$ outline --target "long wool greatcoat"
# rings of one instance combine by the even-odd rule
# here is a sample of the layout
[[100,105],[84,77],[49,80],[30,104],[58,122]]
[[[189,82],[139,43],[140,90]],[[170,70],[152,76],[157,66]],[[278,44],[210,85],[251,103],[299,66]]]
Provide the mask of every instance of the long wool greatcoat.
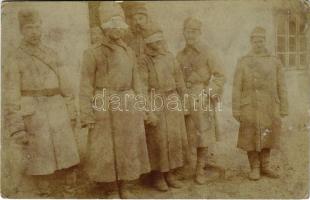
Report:
[[[9,131],[11,135],[15,134],[19,131],[26,131],[29,143],[26,149],[27,164],[26,173],[30,175],[44,175],[53,173],[54,171],[73,166],[79,163],[79,158],[77,146],[72,128],[69,120],[75,118],[75,110],[73,98],[64,82],[63,69],[55,52],[52,50],[42,45],[36,48],[30,47],[23,43],[9,60],[6,66],[6,80],[5,85],[7,98],[6,101],[7,114],[6,118],[9,124]],[[35,91],[47,91],[59,91],[50,96],[35,95]]]
[[[216,116],[216,108],[215,101],[213,101],[211,97],[213,97],[218,100],[220,99],[225,81],[225,77],[221,66],[220,65],[218,60],[209,47],[200,44],[196,44],[191,46],[186,46],[183,50],[178,53],[177,58],[183,72],[186,85],[189,95],[190,109],[190,115],[186,117],[186,121],[188,136],[191,146],[195,148],[198,147],[207,147],[215,143],[218,135],[218,130]],[[205,96],[205,100],[199,97],[203,92],[207,93],[208,97]]]
[[278,144],[280,131],[281,131],[281,122],[280,117],[288,114],[287,93],[281,61],[275,57],[270,55],[267,52],[262,55],[257,55],[250,53],[246,56],[242,57],[238,62],[234,77],[232,103],[233,115],[240,123],[238,142],[238,147],[247,151],[259,151],[264,148],[274,148]]
[[[168,52],[164,52],[162,53],[156,53],[153,55],[148,55],[146,64],[144,66],[140,66],[144,74],[143,79],[150,98],[149,99],[149,105],[153,108],[149,108],[152,113],[156,115],[159,121],[156,126],[149,125],[147,128],[147,141],[152,171],[153,170],[164,172],[183,166],[188,146],[185,123],[184,114],[182,106],[182,98],[185,93],[185,87],[182,72],[178,65],[176,64],[174,56]],[[172,105],[168,105],[169,100],[173,101]],[[164,106],[159,110],[161,103]],[[154,98],[150,97],[152,94]],[[158,109],[155,108],[156,105]]]
[[[88,142],[88,157],[86,163],[86,170],[89,176],[93,181],[100,182],[112,182],[116,180],[116,173],[119,180],[133,180],[139,178],[139,175],[150,172],[150,167],[146,143],[144,124],[144,114],[134,108],[134,98],[127,98],[125,103],[125,96],[132,96],[141,92],[141,85],[136,66],[135,56],[133,52],[125,43],[115,44],[105,42],[84,52],[80,89],[80,109],[82,126],[91,123],[95,123],[95,128],[90,130]],[[104,109],[95,109],[95,95],[97,97],[98,105],[103,105]],[[100,96],[103,97],[105,104],[99,102]],[[118,107],[118,97],[123,106]],[[115,100],[109,95],[115,95]],[[119,110],[114,108],[119,107]]]

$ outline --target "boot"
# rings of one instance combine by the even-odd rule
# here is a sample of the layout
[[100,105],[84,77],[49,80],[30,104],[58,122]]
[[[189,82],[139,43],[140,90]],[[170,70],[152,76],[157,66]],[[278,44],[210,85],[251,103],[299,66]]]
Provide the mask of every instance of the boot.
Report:
[[50,182],[48,178],[49,177],[47,177],[43,175],[37,175],[39,176],[34,176],[35,180],[35,184],[37,189],[37,195],[39,195],[41,197],[49,197],[51,194]]
[[182,182],[177,179],[175,175],[174,175],[172,171],[168,172],[166,174],[166,180],[169,186],[175,188],[182,188],[183,186]]
[[120,185],[119,184],[120,189],[119,187],[120,191],[120,198],[123,199],[136,199],[136,198],[129,190],[129,183],[125,181],[120,181],[119,183]]
[[71,198],[75,196],[76,192],[77,173],[75,168],[70,168],[72,169],[65,170],[65,184],[63,193],[63,197],[66,198]]
[[164,177],[164,174],[161,172],[154,172],[154,187],[158,190],[164,192],[168,191],[168,189],[169,189]]
[[271,178],[278,178],[280,177],[278,173],[270,168],[270,164],[269,166],[270,160],[269,162],[270,158],[270,149],[262,149],[262,151],[260,153],[261,172],[261,174]]
[[249,179],[252,180],[259,180],[260,178],[260,165],[259,156],[258,152],[254,151],[251,151],[247,152],[247,153],[251,169],[251,172],[249,174]]
[[198,148],[197,151],[197,159],[196,172],[195,179],[196,183],[200,184],[201,185],[206,183],[206,176],[204,168],[206,164],[207,148]]

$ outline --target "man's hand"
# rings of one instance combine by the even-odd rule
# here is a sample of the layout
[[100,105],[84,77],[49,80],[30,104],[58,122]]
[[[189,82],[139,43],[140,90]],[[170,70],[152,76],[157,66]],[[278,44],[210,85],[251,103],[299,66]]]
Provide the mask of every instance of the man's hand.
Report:
[[89,123],[88,125],[87,123],[87,128],[90,130],[95,128],[95,123]]
[[12,136],[12,138],[16,144],[21,145],[27,145],[29,142],[27,135],[27,132],[23,131],[21,131],[14,133]]
[[233,117],[234,117],[236,121],[240,122],[240,115],[233,115]]
[[137,60],[138,65],[141,66],[147,66],[151,64],[152,62],[151,58],[147,57],[149,56],[142,55],[144,56],[140,56]]
[[148,115],[147,122],[146,120],[147,124],[153,125],[151,126],[156,126],[158,122],[158,120],[157,116],[153,113],[149,113]]
[[73,130],[75,129],[76,125],[76,119],[71,119],[71,126]]
[[186,116],[190,115],[190,110],[188,108],[184,108],[183,112],[184,114],[184,116]]

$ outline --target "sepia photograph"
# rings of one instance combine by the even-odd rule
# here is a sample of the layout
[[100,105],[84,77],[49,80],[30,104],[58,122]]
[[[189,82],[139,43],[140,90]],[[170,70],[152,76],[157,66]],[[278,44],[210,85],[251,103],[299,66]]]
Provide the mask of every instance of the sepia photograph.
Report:
[[1,196],[5,199],[217,199],[309,199],[310,70],[310,0],[250,0],[154,1],[19,1],[3,0],[1,6]]

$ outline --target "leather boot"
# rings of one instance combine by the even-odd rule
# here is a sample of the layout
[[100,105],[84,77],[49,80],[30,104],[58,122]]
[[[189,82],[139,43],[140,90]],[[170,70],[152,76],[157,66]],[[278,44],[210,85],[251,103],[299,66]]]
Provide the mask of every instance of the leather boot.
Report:
[[129,183],[125,181],[120,181],[119,183],[120,185],[119,184],[120,189],[119,187],[120,191],[120,198],[123,199],[133,199],[137,198],[129,191]]
[[205,184],[206,180],[206,176],[204,168],[206,164],[207,148],[198,148],[197,151],[197,159],[196,172],[195,179],[196,183],[201,184],[199,185]]
[[76,193],[77,187],[76,189],[77,175],[77,169],[75,168],[70,168],[66,170],[64,170],[65,176],[65,183],[66,181],[63,192],[63,197],[66,198],[74,197]]
[[247,152],[247,153],[251,169],[251,172],[249,174],[249,179],[252,180],[259,180],[260,178],[260,168],[259,153],[255,151],[251,151]]
[[172,173],[174,172],[169,171],[171,172],[167,172],[166,175],[166,180],[169,186],[175,188],[182,188],[183,186],[182,182],[178,180],[174,174]]
[[259,157],[260,155],[261,172],[261,174],[271,178],[278,178],[280,177],[278,173],[270,168],[270,164],[269,166],[270,160],[270,149],[262,149],[262,152],[261,150]]
[[154,179],[154,187],[158,190],[164,192],[168,191],[168,189],[169,189],[165,179],[164,176],[165,175],[161,172],[157,171],[156,173],[155,171],[153,175]]
[[42,175],[37,175],[39,176],[34,176],[35,180],[35,184],[37,189],[37,195],[39,195],[41,197],[49,197],[51,194],[51,190],[49,177]]

